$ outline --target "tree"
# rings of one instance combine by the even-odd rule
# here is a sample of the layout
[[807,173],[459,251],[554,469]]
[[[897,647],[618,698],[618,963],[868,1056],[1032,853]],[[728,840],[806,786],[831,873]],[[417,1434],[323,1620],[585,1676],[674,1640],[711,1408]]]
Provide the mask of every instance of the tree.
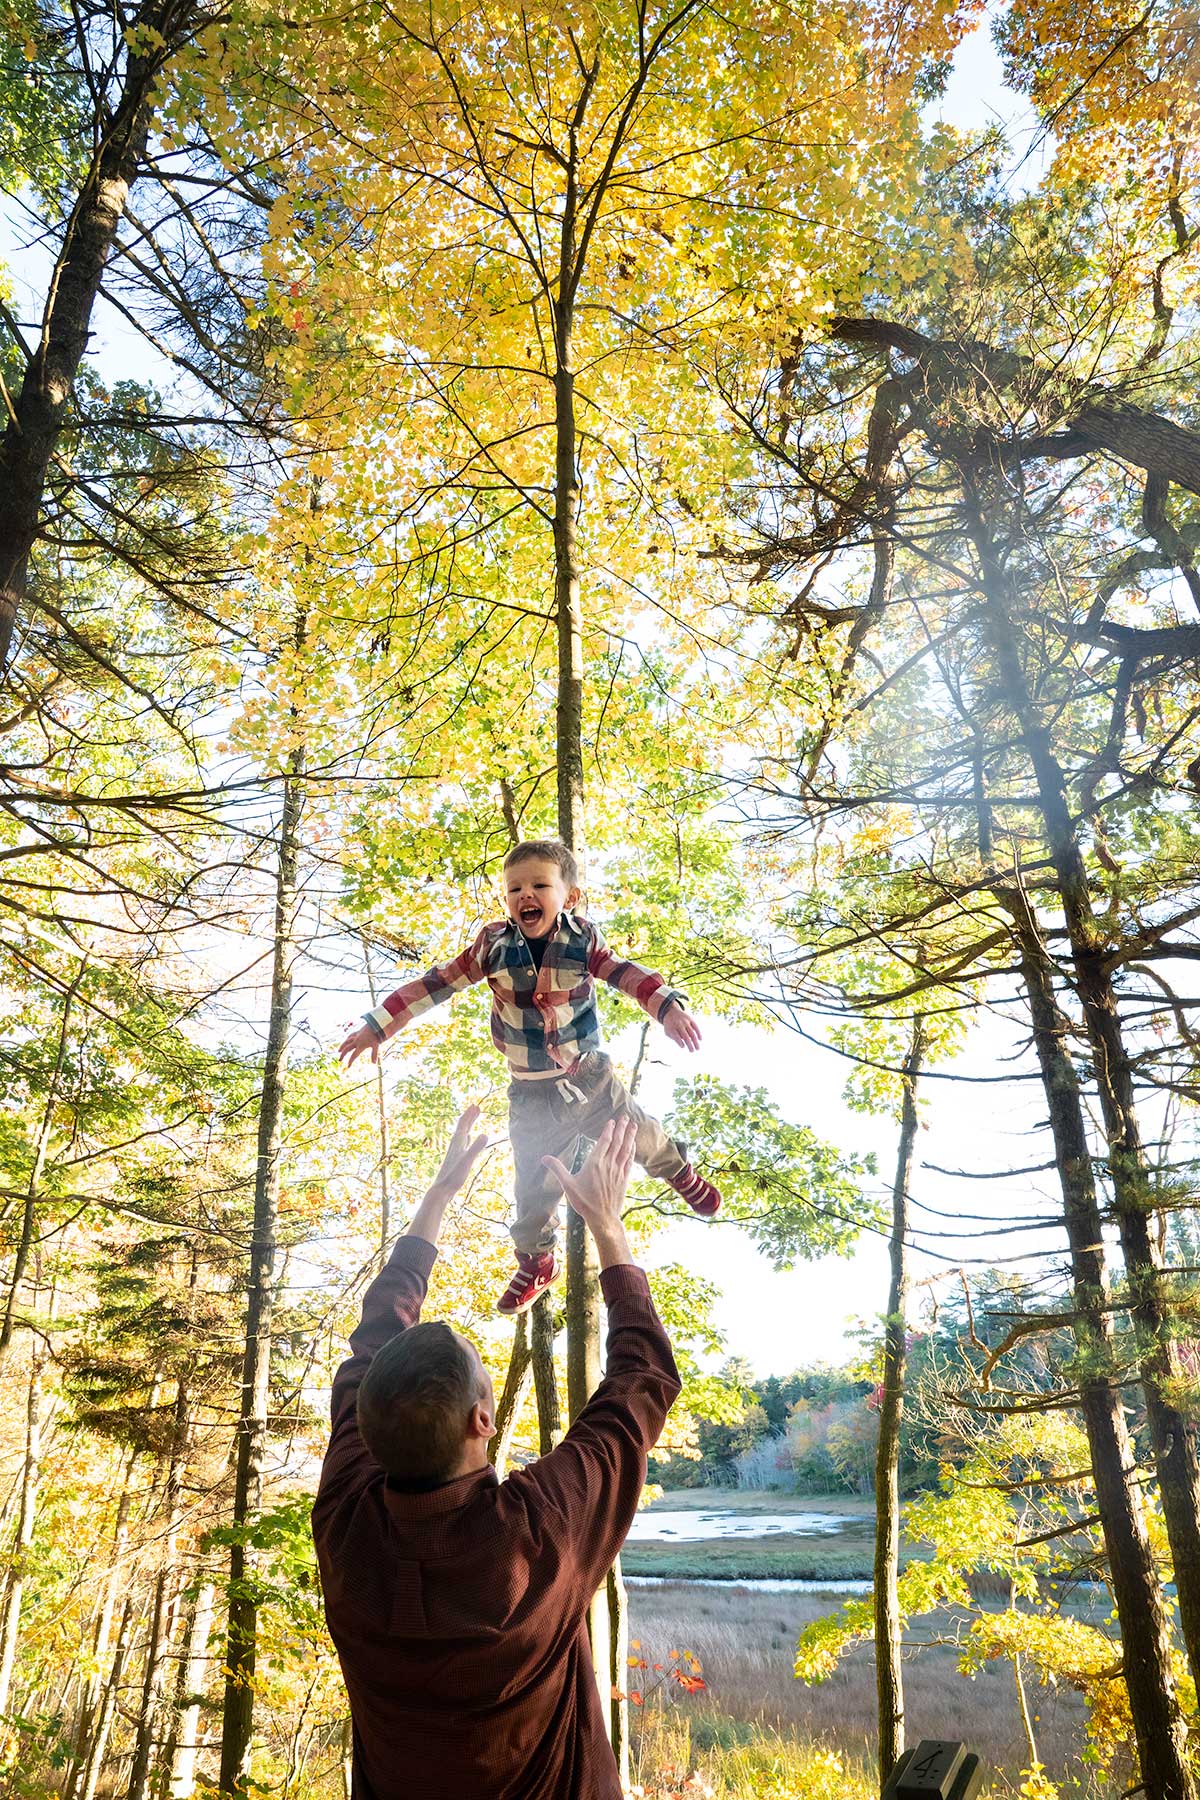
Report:
[[[813,684],[795,782],[791,760],[777,753],[752,791],[760,808],[789,794],[811,829],[856,827],[836,844],[834,886],[793,907],[794,954],[776,965],[793,1002],[877,1019],[901,1002],[928,1015],[934,993],[969,1018],[974,993],[1023,994],[1047,1102],[1074,1261],[1071,1303],[1102,1514],[1111,1522],[1122,1626],[1136,1635],[1157,1608],[1150,1540],[1128,1477],[1129,1445],[1111,1391],[1126,1366],[1110,1308],[1129,1306],[1172,1550],[1187,1595],[1200,1516],[1178,1343],[1186,1302],[1162,1269],[1141,1114],[1161,1092],[1194,1086],[1184,1037],[1148,1044],[1143,1023],[1170,982],[1166,964],[1192,956],[1195,895],[1175,823],[1179,795],[1195,783],[1194,628],[1175,610],[1195,589],[1191,503],[1197,468],[1181,390],[1189,350],[1163,284],[1185,293],[1194,246],[1182,191],[1110,189],[1056,187],[983,215],[968,188],[951,180],[939,196],[954,224],[953,283],[932,260],[904,305],[836,314],[823,338],[800,332],[783,353],[728,357],[716,374],[759,462],[737,502],[738,539],[720,545],[732,564],[800,590],[758,604],[807,655]],[[1153,1626],[1155,1675],[1132,1697],[1143,1758],[1170,1790],[1186,1785],[1161,1613]],[[1083,1095],[1093,1091],[1104,1123],[1103,1153],[1129,1288],[1111,1290],[1098,1248],[1105,1197],[1096,1192]],[[838,1044],[888,1072],[900,1061],[853,1027],[838,1027]],[[899,990],[883,974],[898,947],[909,967]],[[1117,458],[1146,471],[1132,492]]]
[[[228,1634],[220,1780],[222,1793],[244,1793],[252,1731],[257,1623],[257,1608],[250,1567],[248,1530],[262,1508],[263,1462],[267,1439],[277,1248],[281,1137],[291,1020],[293,964],[296,956],[297,874],[301,846],[305,747],[302,739],[289,753],[278,824],[270,1010],[259,1108],[252,1230],[233,1513],[235,1535],[230,1546]],[[304,626],[302,612],[296,626],[297,646],[303,644]]]
[[[255,41],[248,61],[267,93],[276,80],[289,108],[309,111],[314,125],[298,190],[277,220],[276,289],[295,298],[294,392],[309,406],[316,392],[328,418],[377,376],[374,332],[381,326],[400,351],[388,359],[407,417],[423,444],[393,510],[409,568],[426,564],[423,541],[437,545],[434,570],[475,568],[486,591],[497,589],[497,557],[517,550],[498,603],[532,615],[555,639],[553,765],[558,835],[583,857],[586,743],[584,567],[610,569],[596,587],[597,612],[615,587],[617,602],[589,635],[619,629],[630,550],[610,528],[614,503],[642,507],[647,447],[667,442],[640,394],[629,418],[634,370],[660,394],[664,349],[686,340],[759,273],[763,186],[792,219],[822,177],[793,147],[796,136],[838,140],[848,111],[864,135],[892,134],[904,116],[911,77],[958,29],[938,6],[917,24],[887,19],[889,79],[856,81],[849,71],[859,43],[855,29],[805,29],[799,57],[791,21],[758,53],[758,20],[714,14],[687,0],[678,5],[573,23],[546,13],[442,13],[421,3],[378,17],[350,12],[312,59],[303,22],[282,13]],[[567,1219],[568,1398],[573,1415],[598,1379],[598,1292],[580,1223]],[[759,136],[773,148],[772,164],[746,176],[745,145]],[[408,198],[401,230],[390,210],[395,173],[402,170]],[[602,1689],[609,1686],[600,1612],[593,1620]],[[523,578],[546,597],[545,611],[516,599]],[[331,178],[339,196],[336,209],[308,202]],[[360,459],[343,451],[353,506]],[[538,571],[549,532],[554,582]],[[714,265],[709,235],[728,247]],[[840,208],[853,190],[835,177]],[[368,313],[350,295],[372,294]],[[593,488],[583,523],[584,480]]]
[[45,52],[51,63],[51,88],[59,107],[47,108],[46,127],[68,96],[78,105],[92,82],[96,109],[95,150],[79,167],[73,205],[64,228],[38,344],[31,353],[11,324],[10,335],[26,364],[11,408],[0,453],[0,666],[7,663],[14,624],[25,594],[30,555],[37,537],[52,456],[65,427],[99,289],[132,188],[144,169],[155,105],[155,84],[204,16],[189,0],[155,1],[138,9],[122,32],[105,31],[106,16],[30,20],[32,61]]
[[[49,248],[39,330],[30,337],[6,309],[4,359],[10,398],[0,458],[0,667],[8,664],[17,626],[19,653],[113,670],[113,645],[59,589],[60,565],[88,539],[108,549],[116,567],[157,578],[159,596],[194,618],[212,618],[202,589],[172,570],[169,549],[185,520],[181,514],[164,530],[161,509],[138,502],[154,491],[145,463],[203,463],[206,443],[224,442],[232,475],[241,438],[257,439],[270,414],[263,404],[261,354],[244,321],[256,289],[255,253],[271,198],[268,161],[221,167],[205,126],[185,95],[187,65],[197,40],[228,26],[228,9],[191,0],[150,0],[117,18],[100,5],[67,9],[50,0],[17,0],[5,10],[4,108],[16,127],[5,139],[31,237]],[[107,388],[87,356],[97,319],[115,317],[141,337],[159,369],[185,373],[189,392],[168,399],[125,380]],[[200,508],[187,522],[195,554],[207,534]],[[119,444],[144,466],[117,470],[110,450]]]
[[886,1786],[895,1763],[905,1747],[905,1721],[901,1663],[901,1631],[898,1594],[899,1557],[901,1428],[904,1410],[907,1331],[909,1209],[908,1196],[917,1126],[916,1090],[926,1046],[924,1019],[919,1014],[913,1022],[909,1051],[904,1064],[901,1127],[892,1200],[892,1228],[889,1248],[891,1268],[884,1332],[882,1380],[879,1395],[879,1436],[875,1474],[876,1528],[874,1575],[876,1670],[879,1719],[879,1766],[881,1790]]
[[[1084,1622],[1059,1603],[1075,1572],[1092,1571],[1101,1552],[1092,1504],[1095,1496],[1085,1469],[1087,1444],[1077,1425],[1059,1412],[980,1418],[961,1393],[955,1421],[960,1453],[944,1465],[938,1490],[911,1504],[905,1525],[909,1538],[926,1549],[899,1577],[899,1602],[904,1622],[949,1603],[970,1618],[959,1665],[967,1673],[1001,1656],[1013,1665],[1015,1698],[1026,1730],[1032,1791],[1046,1793],[1024,1685],[1022,1664],[1032,1664],[1042,1682],[1067,1682],[1085,1697],[1088,1707],[1088,1757],[1109,1771],[1129,1748],[1134,1734],[1127,1680],[1132,1671],[1103,1627]],[[849,1600],[841,1610],[806,1627],[798,1644],[796,1674],[809,1683],[826,1679],[845,1650],[873,1630],[873,1600]],[[968,1578],[987,1574],[1008,1592],[1008,1608],[999,1611],[973,1597]]]

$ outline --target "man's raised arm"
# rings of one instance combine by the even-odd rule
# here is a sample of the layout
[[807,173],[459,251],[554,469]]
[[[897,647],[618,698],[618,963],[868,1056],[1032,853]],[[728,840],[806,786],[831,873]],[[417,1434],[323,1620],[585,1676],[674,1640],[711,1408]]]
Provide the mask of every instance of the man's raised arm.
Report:
[[437,1243],[446,1208],[465,1183],[488,1142],[486,1133],[476,1131],[481,1109],[473,1103],[459,1118],[438,1174],[414,1213],[407,1233],[398,1240],[384,1268],[365,1291],[361,1321],[350,1337],[351,1357],[341,1364],[334,1378],[331,1403],[332,1433],[322,1472],[320,1492],[324,1499],[349,1471],[350,1464],[369,1455],[359,1438],[356,1422],[357,1391],[375,1354],[392,1338],[418,1321],[437,1251]]
[[509,1476],[510,1483],[536,1489],[542,1505],[551,1507],[573,1547],[583,1591],[594,1591],[624,1541],[644,1488],[647,1460],[681,1387],[668,1338],[655,1310],[645,1274],[635,1263],[620,1216],[633,1159],[636,1127],[629,1119],[608,1123],[579,1173],[571,1174],[557,1158],[542,1159],[559,1180],[573,1209],[582,1216],[598,1247],[601,1286],[608,1311],[607,1362],[604,1378],[557,1448],[526,1469]]

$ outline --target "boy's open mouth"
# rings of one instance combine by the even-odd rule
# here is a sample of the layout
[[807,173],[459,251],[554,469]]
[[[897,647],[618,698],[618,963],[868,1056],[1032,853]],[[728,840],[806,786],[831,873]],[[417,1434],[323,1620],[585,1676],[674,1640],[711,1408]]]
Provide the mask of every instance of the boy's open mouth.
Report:
[[518,915],[521,925],[525,927],[534,927],[540,924],[543,918],[542,906],[534,904],[520,907]]

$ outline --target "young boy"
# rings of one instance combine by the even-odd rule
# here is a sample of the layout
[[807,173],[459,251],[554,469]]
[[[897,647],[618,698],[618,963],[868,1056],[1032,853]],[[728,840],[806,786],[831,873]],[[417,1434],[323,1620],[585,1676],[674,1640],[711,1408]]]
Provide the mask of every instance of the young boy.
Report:
[[540,840],[519,843],[504,860],[506,919],[486,925],[471,944],[454,959],[403,985],[366,1016],[364,1025],[348,1036],[338,1051],[349,1067],[363,1051],[377,1061],[380,1045],[416,1017],[466,987],[486,979],[493,993],[491,1036],[510,1064],[510,1137],[514,1154],[516,1215],[511,1231],[517,1252],[517,1272],[498,1304],[500,1312],[512,1316],[530,1306],[554,1279],[559,1269],[554,1255],[560,1185],[542,1164],[548,1154],[569,1162],[580,1137],[597,1139],[607,1119],[628,1115],[637,1125],[635,1157],[648,1174],[672,1187],[699,1216],[712,1217],[722,1204],[718,1189],[692,1169],[684,1145],[672,1139],[630,1099],[601,1048],[595,989],[597,976],[639,1003],[675,1043],[693,1052],[700,1044],[699,1025],[659,975],[614,956],[596,926],[575,912],[580,897],[575,857],[560,841]]

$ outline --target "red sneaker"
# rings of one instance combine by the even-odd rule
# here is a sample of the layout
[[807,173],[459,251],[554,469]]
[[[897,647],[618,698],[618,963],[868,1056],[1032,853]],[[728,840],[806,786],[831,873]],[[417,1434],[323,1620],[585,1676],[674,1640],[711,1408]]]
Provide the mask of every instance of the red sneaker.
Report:
[[551,1284],[558,1274],[558,1265],[552,1251],[518,1253],[516,1273],[497,1304],[497,1309],[503,1316],[514,1316],[523,1312],[534,1303]]
[[676,1176],[669,1178],[667,1184],[684,1199],[689,1208],[700,1217],[711,1218],[718,1212],[722,1204],[722,1196],[714,1184],[697,1173],[689,1162]]

